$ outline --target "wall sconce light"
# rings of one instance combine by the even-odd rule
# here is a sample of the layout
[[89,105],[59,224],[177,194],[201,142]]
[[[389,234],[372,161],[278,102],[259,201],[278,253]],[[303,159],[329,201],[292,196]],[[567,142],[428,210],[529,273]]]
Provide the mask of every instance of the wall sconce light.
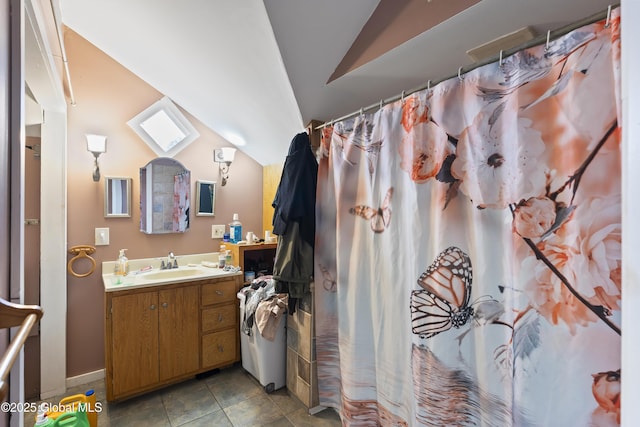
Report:
[[87,144],[87,150],[91,152],[94,156],[94,160],[93,181],[97,183],[100,179],[100,173],[98,161],[98,157],[103,153],[106,152],[106,136],[91,134],[86,134]]
[[219,169],[222,181],[220,186],[225,186],[228,179],[229,168],[234,159],[236,150],[235,148],[227,147],[223,147],[219,149],[214,149],[214,161],[219,163]]

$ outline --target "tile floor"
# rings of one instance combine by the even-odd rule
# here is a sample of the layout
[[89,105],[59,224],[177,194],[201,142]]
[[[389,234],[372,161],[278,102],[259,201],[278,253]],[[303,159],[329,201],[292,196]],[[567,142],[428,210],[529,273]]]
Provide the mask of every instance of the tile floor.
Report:
[[[211,427],[296,426],[300,427],[315,426],[327,427],[342,425],[339,416],[333,409],[326,409],[314,415],[309,415],[307,410],[295,397],[291,397],[285,387],[267,395],[257,380],[243,370],[240,363],[213,375],[200,379],[194,379],[119,403],[106,403],[104,380],[68,389],[65,396],[81,393],[93,388],[103,408],[98,417],[98,427],[141,427],[145,426],[162,427]],[[63,397],[47,399],[49,403],[56,403]],[[32,419],[26,419],[25,426],[29,427],[33,425]]]

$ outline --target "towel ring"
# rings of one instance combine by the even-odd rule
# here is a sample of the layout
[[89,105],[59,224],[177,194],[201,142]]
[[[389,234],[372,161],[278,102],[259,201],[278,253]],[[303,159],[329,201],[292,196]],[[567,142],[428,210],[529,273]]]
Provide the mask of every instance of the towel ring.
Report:
[[[68,272],[74,276],[80,278],[86,277],[90,275],[94,272],[96,267],[96,263],[95,259],[88,255],[95,253],[96,248],[92,246],[84,245],[80,245],[78,246],[74,246],[69,249],[69,253],[75,255],[68,263],[67,268]],[[84,273],[78,273],[73,270],[73,263],[82,258],[88,258],[92,264],[92,265],[88,272]]]

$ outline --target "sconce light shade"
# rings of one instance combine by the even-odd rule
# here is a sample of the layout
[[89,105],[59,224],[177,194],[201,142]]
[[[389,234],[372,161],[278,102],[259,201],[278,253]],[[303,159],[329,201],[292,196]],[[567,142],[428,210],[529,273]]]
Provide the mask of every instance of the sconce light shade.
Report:
[[87,150],[93,153],[102,153],[106,152],[106,141],[107,137],[106,136],[91,134],[86,134],[87,144]]
[[234,161],[236,149],[231,147],[223,147],[219,149],[214,149],[214,161],[224,163],[230,163]]
[[87,150],[91,152],[94,156],[94,160],[93,181],[98,182],[100,179],[100,173],[98,161],[98,157],[103,153],[106,152],[106,136],[91,134],[86,134],[87,144]]
[[227,182],[228,178],[229,168],[235,157],[236,149],[231,147],[223,147],[219,149],[214,149],[214,161],[219,163],[219,168],[221,179],[221,186],[225,186]]

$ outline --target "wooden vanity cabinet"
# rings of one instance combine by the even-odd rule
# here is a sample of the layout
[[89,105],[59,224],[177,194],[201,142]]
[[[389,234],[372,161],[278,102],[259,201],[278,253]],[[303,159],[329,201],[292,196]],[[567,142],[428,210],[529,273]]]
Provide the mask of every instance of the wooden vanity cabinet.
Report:
[[240,360],[239,343],[239,304],[236,294],[241,284],[241,275],[229,277],[111,292],[106,292],[105,307],[105,379],[108,401],[121,400],[192,377],[196,374],[228,365]]

